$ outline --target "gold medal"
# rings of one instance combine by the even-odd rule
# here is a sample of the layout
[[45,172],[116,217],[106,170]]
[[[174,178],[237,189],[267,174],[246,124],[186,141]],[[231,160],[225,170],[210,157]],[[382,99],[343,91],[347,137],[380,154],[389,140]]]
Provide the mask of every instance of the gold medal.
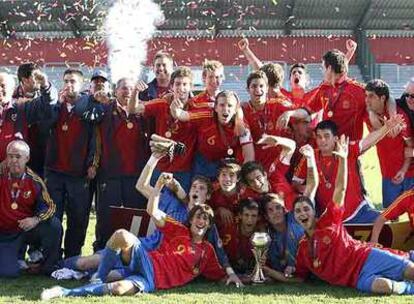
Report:
[[167,138],[171,138],[172,134],[170,131],[166,131],[165,134],[165,135]]
[[15,202],[14,201],[11,205],[11,209],[14,210],[18,209],[18,204]]
[[230,156],[232,156],[234,152],[232,148],[230,148],[227,150],[227,154]]
[[313,267],[316,268],[320,267],[321,263],[319,260],[319,258],[318,260],[317,258],[313,260]]
[[68,126],[65,122],[62,126],[62,130],[66,132],[68,130]]
[[330,182],[326,182],[326,184],[325,185],[327,189],[331,189],[332,185]]
[[327,115],[330,119],[333,115],[333,112],[332,111],[328,111],[327,114]]
[[127,123],[127,127],[128,129],[132,129],[134,126],[134,124],[133,123],[128,121]]

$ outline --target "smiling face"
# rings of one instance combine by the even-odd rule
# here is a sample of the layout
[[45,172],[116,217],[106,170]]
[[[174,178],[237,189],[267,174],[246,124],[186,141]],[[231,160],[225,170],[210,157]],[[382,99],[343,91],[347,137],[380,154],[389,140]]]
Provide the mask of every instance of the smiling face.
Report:
[[301,202],[297,202],[294,206],[294,215],[295,219],[304,229],[308,233],[314,229],[316,221],[315,212],[314,208],[306,201],[299,201]]
[[174,93],[179,99],[182,103],[186,104],[189,98],[189,95],[191,91],[192,87],[192,80],[188,77],[176,77],[174,80],[173,84],[172,89]]
[[6,161],[7,166],[11,174],[15,176],[19,176],[23,174],[24,173],[26,169],[26,165],[29,160],[29,154],[30,152],[24,149],[22,145],[16,144],[11,144],[8,148],[7,150]]
[[132,93],[134,88],[134,84],[132,80],[130,79],[124,79],[119,81],[116,89],[115,94],[117,99],[120,103],[121,105],[126,106],[132,97]]
[[224,69],[222,68],[218,68],[212,71],[206,71],[203,75],[203,81],[205,85],[206,90],[216,95],[220,89],[221,84],[222,85],[224,78]]
[[153,67],[153,71],[157,80],[157,81],[164,82],[169,82],[170,80],[171,75],[173,71],[173,61],[169,58],[165,56],[162,56],[155,59]]
[[269,190],[269,184],[266,173],[261,172],[260,170],[256,169],[246,175],[246,181],[249,187],[254,191],[258,193],[267,193]]
[[232,120],[236,113],[238,105],[238,102],[234,95],[230,95],[232,96],[220,96],[216,101],[214,110],[216,112],[219,123],[223,125],[229,124]]
[[333,152],[331,151],[334,151],[336,141],[337,141],[338,137],[333,135],[331,130],[327,129],[317,129],[316,134],[316,141],[318,149],[320,150],[322,154],[329,154]]
[[193,239],[202,239],[211,225],[210,219],[208,214],[201,209],[198,209],[194,214],[190,220],[190,228],[191,234]]
[[229,168],[222,168],[219,173],[218,177],[218,181],[221,189],[224,192],[230,193],[235,191],[237,187],[238,178],[237,173],[233,170]]
[[263,105],[266,103],[267,97],[268,86],[266,80],[262,78],[254,78],[250,83],[248,89],[249,94],[251,103],[255,106],[259,105]]

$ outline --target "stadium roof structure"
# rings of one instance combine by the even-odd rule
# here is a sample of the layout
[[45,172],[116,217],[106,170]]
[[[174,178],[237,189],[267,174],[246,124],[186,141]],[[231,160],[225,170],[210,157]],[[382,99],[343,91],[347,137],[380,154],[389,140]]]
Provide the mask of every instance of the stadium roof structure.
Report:
[[[300,36],[351,35],[358,30],[365,30],[367,35],[390,36],[414,36],[414,0],[408,0],[236,0],[156,0],[163,10],[167,20],[159,29],[158,36],[231,36],[243,34],[247,36]],[[80,37],[94,35],[99,35],[99,28],[113,0],[0,0],[0,33],[5,38],[15,37],[20,38],[41,36],[42,37]]]

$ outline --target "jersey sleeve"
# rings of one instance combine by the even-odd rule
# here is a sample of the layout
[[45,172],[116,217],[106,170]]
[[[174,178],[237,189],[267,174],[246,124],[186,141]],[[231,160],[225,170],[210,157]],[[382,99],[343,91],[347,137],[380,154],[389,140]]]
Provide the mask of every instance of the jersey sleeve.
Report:
[[413,204],[414,200],[414,190],[410,190],[405,192],[401,195],[386,209],[382,212],[382,216],[387,220],[391,220],[395,219],[404,213],[409,211],[409,207]]
[[35,175],[32,177],[38,191],[36,194],[36,210],[35,215],[42,221],[46,220],[52,217],[54,214],[56,210],[56,206],[49,194],[48,192],[45,184],[41,178]]
[[303,183],[306,181],[307,171],[307,162],[306,158],[303,157],[295,169],[294,174],[292,180],[298,182],[302,184]]
[[209,243],[211,243],[214,248],[216,254],[219,262],[222,267],[226,267],[230,266],[229,260],[227,255],[223,247],[223,244],[218,231],[216,225],[213,225],[208,233],[208,234],[207,238]]

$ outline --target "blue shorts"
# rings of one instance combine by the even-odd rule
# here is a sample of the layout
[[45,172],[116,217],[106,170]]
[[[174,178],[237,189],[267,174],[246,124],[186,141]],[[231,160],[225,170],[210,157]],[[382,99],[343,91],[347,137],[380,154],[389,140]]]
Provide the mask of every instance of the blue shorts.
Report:
[[347,222],[344,223],[355,224],[370,223],[374,223],[377,218],[381,213],[380,211],[375,209],[368,204],[368,203],[361,207],[361,208],[358,212],[358,213],[354,215],[351,219],[345,221]]
[[396,281],[402,281],[404,272],[410,262],[408,259],[402,257],[380,249],[373,247],[359,275],[357,285],[357,289],[364,292],[372,292],[372,285],[375,279],[380,278],[385,278],[390,279]]
[[391,179],[383,178],[382,180],[383,208],[386,208],[390,206],[399,195],[406,191],[414,188],[414,178],[412,177],[405,177],[402,183],[396,185],[396,184],[392,183]]
[[130,281],[142,292],[151,292],[155,290],[155,282],[153,266],[152,261],[148,254],[138,238],[136,242],[132,248],[132,252],[130,265],[124,266],[128,268],[126,272],[124,272],[129,274],[123,279]]

